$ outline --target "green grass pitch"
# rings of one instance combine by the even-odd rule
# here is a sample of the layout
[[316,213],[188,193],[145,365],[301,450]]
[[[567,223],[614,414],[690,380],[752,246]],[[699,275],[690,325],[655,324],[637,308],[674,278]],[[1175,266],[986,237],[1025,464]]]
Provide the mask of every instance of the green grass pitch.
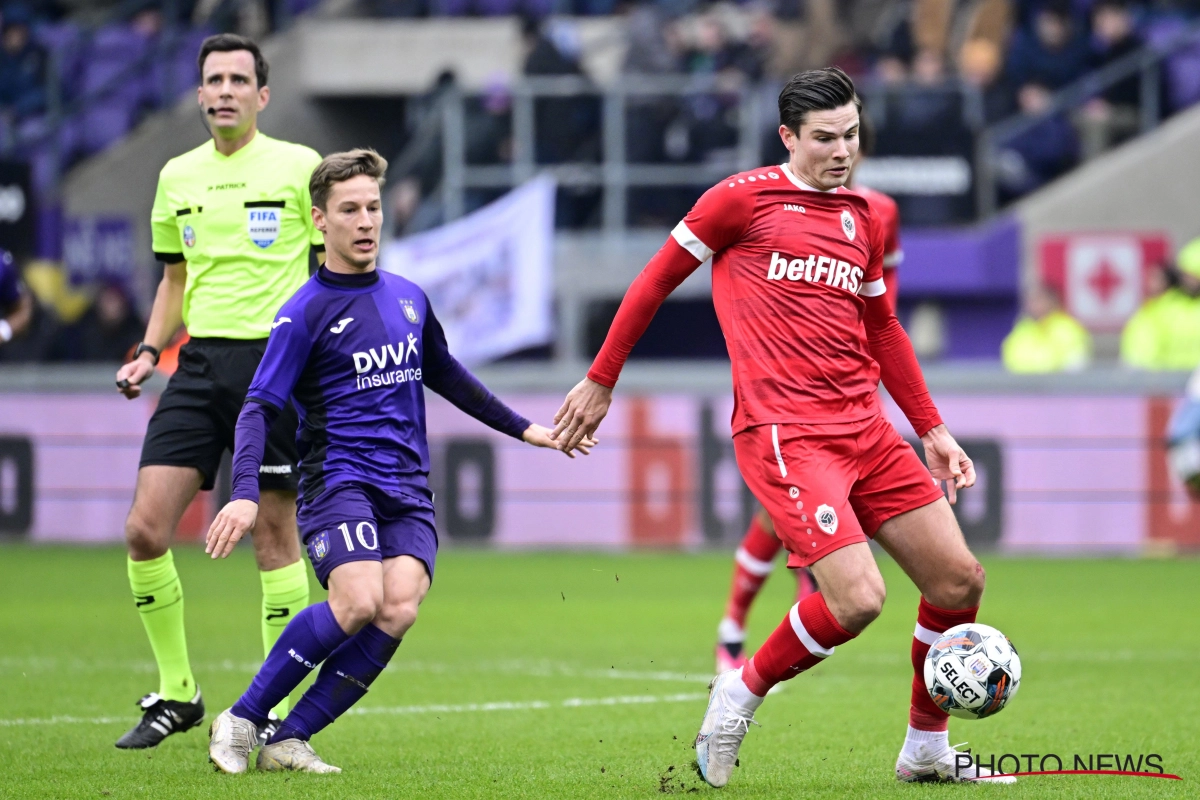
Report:
[[[702,713],[715,627],[722,610],[731,566],[729,555],[445,552],[419,622],[359,708],[313,740],[319,753],[346,771],[340,776],[214,774],[207,762],[205,729],[171,737],[157,751],[119,752],[112,743],[136,718],[135,699],[158,686],[151,657],[129,595],[122,550],[0,545],[0,586],[0,796],[48,798],[653,798],[668,794],[713,795],[691,772],[692,741]],[[1161,754],[1164,768],[1185,780],[1092,776],[1026,778],[1014,787],[897,785],[891,769],[904,732],[916,593],[892,563],[882,563],[891,593],[882,616],[860,639],[839,648],[835,657],[768,699],[747,739],[725,798],[976,797],[1197,797],[1200,778],[1200,560],[1029,560],[992,557],[981,620],[1009,633],[1023,656],[1025,677],[1014,703],[995,719],[951,724],[951,740],[993,754]],[[260,657],[257,577],[246,547],[226,562],[210,563],[197,548],[180,547],[175,553],[185,588],[191,656],[212,717],[244,690]],[[781,569],[769,583],[751,618],[751,645],[759,643],[783,616],[795,584]]]

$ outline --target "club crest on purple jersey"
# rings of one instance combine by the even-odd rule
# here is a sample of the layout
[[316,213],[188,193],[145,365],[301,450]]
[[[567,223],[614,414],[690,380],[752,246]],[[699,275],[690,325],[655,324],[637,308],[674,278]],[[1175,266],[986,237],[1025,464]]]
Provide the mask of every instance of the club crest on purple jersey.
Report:
[[327,531],[323,531],[314,538],[311,545],[313,554],[313,561],[320,561],[329,553],[329,537]]
[[400,299],[399,303],[403,311],[406,318],[413,324],[418,324],[419,318],[411,299]]

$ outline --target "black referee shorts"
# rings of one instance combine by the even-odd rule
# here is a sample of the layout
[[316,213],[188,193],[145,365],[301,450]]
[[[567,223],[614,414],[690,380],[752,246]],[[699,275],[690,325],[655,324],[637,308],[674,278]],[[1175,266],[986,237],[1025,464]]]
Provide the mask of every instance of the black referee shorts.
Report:
[[[203,474],[203,490],[213,490],[215,477],[223,452],[233,449],[236,422],[255,372],[264,353],[267,340],[240,340],[209,338],[193,338],[180,349],[177,372],[172,375],[149,422],[140,460],[140,467],[155,465],[194,467]],[[296,491],[298,483],[298,457],[295,441],[299,418],[290,402],[274,423],[269,433],[259,476],[259,489]]]

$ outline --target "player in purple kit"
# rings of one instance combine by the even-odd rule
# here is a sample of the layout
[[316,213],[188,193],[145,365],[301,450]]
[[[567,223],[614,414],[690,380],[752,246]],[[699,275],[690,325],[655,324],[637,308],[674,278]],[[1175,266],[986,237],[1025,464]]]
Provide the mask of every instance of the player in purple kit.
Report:
[[[306,607],[288,624],[244,695],[212,723],[209,754],[217,770],[242,773],[269,710],[296,688],[315,666],[324,662],[317,678],[258,754],[257,769],[329,773],[341,770],[322,761],[307,742],[357,702],[393,656],[431,585],[437,548],[425,423],[424,386],[433,390],[482,423],[536,446],[555,448],[548,428],[532,424],[496,398],[448,352],[445,337],[423,291],[409,280],[376,270],[381,217],[380,187],[387,163],[373,150],[356,150],[327,156],[313,173],[310,185],[315,226],[325,234],[327,263],[281,308],[237,424],[233,497],[207,532],[206,553],[224,558],[256,521],[258,465],[271,422],[291,397],[301,418],[297,438],[301,459],[297,521],[319,581],[329,590],[329,601]],[[595,441],[587,438],[577,450],[586,454]]]

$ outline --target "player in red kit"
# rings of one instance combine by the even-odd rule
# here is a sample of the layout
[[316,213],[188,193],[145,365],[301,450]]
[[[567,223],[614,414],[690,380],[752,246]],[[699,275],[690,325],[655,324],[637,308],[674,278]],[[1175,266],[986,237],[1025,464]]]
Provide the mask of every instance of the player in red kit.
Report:
[[[969,551],[948,504],[934,480],[947,482],[950,498],[975,482],[974,466],[944,426],[929,395],[913,350],[887,299],[883,277],[884,232],[866,199],[843,188],[858,150],[859,102],[850,78],[831,67],[795,75],[780,92],[780,134],[790,154],[787,164],[733,175],[705,193],[629,289],[587,377],[571,390],[556,417],[555,437],[566,450],[594,433],[606,414],[621,367],[660,304],[686,276],[712,257],[714,303],[731,358],[734,393],[732,428],[739,471],[774,522],[793,567],[811,567],[821,589],[794,606],[745,667],[720,674],[711,682],[709,703],[695,744],[700,772],[713,787],[727,784],[754,713],[771,687],[815,666],[860,633],[881,611],[886,588],[867,541],[874,537],[908,574],[922,594],[911,652],[914,671],[908,733],[895,767],[898,780],[973,780],[987,773],[983,769],[958,772],[947,736],[948,718],[926,693],[922,674],[925,651],[943,630],[975,619],[984,584],[984,571]],[[883,415],[876,390],[881,379],[924,443],[929,472]]]
[[[718,625],[715,659],[717,673],[744,666],[748,657],[745,650],[746,622],[752,604],[774,570],[776,557],[783,546],[765,509],[760,508],[754,516],[735,553],[732,578],[724,614]],[[873,151],[871,132],[867,117],[862,117],[859,131],[860,152],[852,167],[851,173],[855,191],[864,197],[885,232],[884,241],[883,275],[887,298],[892,310],[896,310],[898,284],[896,268],[904,258],[901,247],[899,210],[895,201],[884,193],[858,184],[854,179],[865,156]],[[810,569],[795,569],[797,603],[818,589]]]

